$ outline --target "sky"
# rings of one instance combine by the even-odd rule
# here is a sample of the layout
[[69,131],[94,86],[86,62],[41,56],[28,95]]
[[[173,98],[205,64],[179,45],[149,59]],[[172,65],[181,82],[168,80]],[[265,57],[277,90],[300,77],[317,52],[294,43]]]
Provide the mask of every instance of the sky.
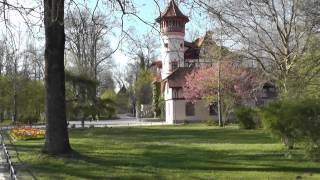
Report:
[[[210,25],[207,23],[203,23],[203,18],[193,12],[185,6],[179,5],[180,10],[186,15],[189,16],[190,21],[186,24],[186,40],[191,41],[195,39],[195,36],[203,36],[206,31],[210,29]],[[139,18],[140,17],[145,21],[152,24],[159,15],[159,10],[157,6],[153,1],[149,0],[148,1],[144,0],[133,0],[137,8],[138,14]],[[147,25],[137,18],[132,16],[128,16],[125,20],[124,26],[127,28],[135,29],[135,31],[138,35],[142,35],[153,30],[151,26]],[[125,68],[126,64],[131,61],[126,55],[123,51],[119,50],[113,56],[115,64],[121,68]],[[162,12],[168,6],[167,2],[169,0],[162,0],[159,4]],[[111,44],[114,47],[116,47],[118,42],[115,37],[112,37]],[[153,32],[154,35],[157,36],[159,43],[160,41],[160,34],[154,31]]]
[[[210,24],[204,22],[199,14],[194,13],[192,9],[191,10],[184,6],[180,5],[180,8],[185,15],[189,16],[190,22],[186,26],[186,40],[190,41],[194,40],[197,36],[203,36],[208,29],[210,29]],[[151,0],[133,0],[135,6],[137,11],[137,15],[142,19],[147,22],[152,24],[159,15],[159,10],[156,4]],[[139,36],[151,32],[153,28],[147,25],[137,18],[131,15],[127,15],[124,20],[124,29],[134,29],[135,33]],[[22,31],[22,37],[28,36],[26,32],[27,27],[24,26],[25,22],[17,11],[10,11],[10,14],[8,14],[13,25],[12,30],[15,31]],[[113,59],[115,63],[115,65],[122,69],[132,60],[120,49],[113,55]],[[44,33],[41,26],[42,22],[39,22],[39,14],[35,13],[35,15],[28,18],[34,21],[38,24],[33,32],[39,34],[39,37],[42,37],[42,40],[37,39],[37,44],[43,44],[43,37]],[[38,5],[39,0],[9,0],[8,2],[18,5],[21,4],[28,7],[32,7]],[[115,35],[111,35],[109,38],[112,48],[116,48],[118,44],[119,40],[120,29],[119,28],[114,31]],[[85,3],[89,5],[89,7],[94,7],[97,1],[98,0],[75,0],[81,3]],[[167,7],[169,0],[159,0],[160,8],[162,12]],[[160,34],[153,30],[153,34],[157,37],[160,43]],[[101,5],[98,10],[102,12],[106,10],[104,5]],[[0,28],[1,31],[5,30],[2,22]],[[127,42],[122,42],[122,47],[125,48]],[[39,9],[38,11],[40,12],[43,10]],[[176,0],[177,3],[180,0]],[[118,16],[119,21],[120,16]],[[120,11],[118,14],[120,15]],[[30,3],[33,2],[34,4]]]

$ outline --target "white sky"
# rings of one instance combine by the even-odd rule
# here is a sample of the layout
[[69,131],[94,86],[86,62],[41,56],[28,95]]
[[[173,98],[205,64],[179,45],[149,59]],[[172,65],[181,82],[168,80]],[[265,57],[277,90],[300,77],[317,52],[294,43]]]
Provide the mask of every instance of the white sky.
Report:
[[[0,33],[12,38],[14,36],[16,43],[18,49],[22,48],[26,42],[26,38],[29,34],[27,31],[28,28],[25,24],[26,21],[20,13],[11,9],[10,11],[7,11],[6,18],[11,22],[10,31],[8,31],[3,21],[0,24]],[[41,39],[31,40],[31,42],[36,44],[39,46],[44,46],[44,40],[43,42],[44,33],[42,28],[42,21],[38,20],[42,18],[40,12],[42,12],[42,6],[41,4],[42,0],[8,0],[8,2],[17,6],[31,7],[35,7],[39,6],[36,10],[37,12],[30,13],[27,20],[32,23],[36,23],[37,26],[31,27],[35,35]],[[186,39],[191,41],[190,37],[194,37],[195,32],[202,36],[209,29],[210,24],[202,24],[200,15],[194,18],[194,14],[191,14],[192,10],[188,9],[185,7],[180,7],[184,14],[191,16],[189,22],[186,27]],[[154,23],[154,21],[159,15],[159,9],[153,1],[137,0],[133,0],[137,8],[137,13],[139,17],[146,21],[150,23]],[[131,16],[125,17],[125,24],[124,22],[125,29],[135,29],[136,34],[141,35],[150,32],[152,28],[136,18]],[[113,56],[114,61],[117,67],[118,65],[123,69],[130,60],[120,49]],[[116,47],[119,40],[117,36],[120,32],[120,28],[113,33],[118,34],[115,36],[113,35],[109,37],[111,45],[114,49]],[[94,6],[97,0],[77,0],[79,1],[83,1],[88,4]],[[162,0],[164,1],[160,1],[161,11],[165,9],[167,0]],[[20,43],[18,39],[19,39],[17,34],[20,34]],[[126,42],[122,42],[124,43],[122,47],[126,46]],[[11,33],[16,34],[12,36]]]

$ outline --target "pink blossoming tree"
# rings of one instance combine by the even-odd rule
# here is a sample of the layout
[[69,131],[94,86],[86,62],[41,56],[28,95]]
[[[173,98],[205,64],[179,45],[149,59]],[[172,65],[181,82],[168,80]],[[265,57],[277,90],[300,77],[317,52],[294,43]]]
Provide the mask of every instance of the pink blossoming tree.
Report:
[[220,88],[219,87],[219,67],[218,63],[214,64],[213,66],[208,68],[196,69],[190,74],[186,78],[186,82],[183,88],[184,93],[184,97],[191,102],[195,102],[196,100],[203,99],[209,104],[217,102],[219,89],[220,89],[220,94],[221,102],[222,114],[227,118],[234,106],[243,103],[254,103],[260,95],[262,87],[265,81],[261,74],[257,69],[240,67],[229,62],[225,61],[220,63]]

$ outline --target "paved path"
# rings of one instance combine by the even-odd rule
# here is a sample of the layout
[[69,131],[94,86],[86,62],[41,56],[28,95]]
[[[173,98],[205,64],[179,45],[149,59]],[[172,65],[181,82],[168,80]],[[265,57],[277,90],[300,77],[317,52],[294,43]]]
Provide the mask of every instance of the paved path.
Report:
[[[168,125],[166,122],[159,119],[153,118],[146,118],[136,119],[135,117],[131,117],[126,115],[118,115],[119,119],[111,120],[107,120],[89,121],[85,121],[85,127],[89,127],[93,125],[95,127],[126,127],[149,126],[153,126]],[[81,128],[81,121],[69,121],[69,128],[73,126],[75,126],[75,128]],[[5,126],[0,128],[0,129],[5,130],[7,130],[12,128],[15,126]],[[45,128],[45,125],[32,125],[32,127],[39,128]]]
[[[113,120],[107,120],[89,121],[85,121],[85,126],[87,127],[91,127],[89,126],[93,125],[96,127],[117,127],[136,126],[144,126],[163,125],[167,125],[165,121],[161,121],[160,119],[150,118],[145,118],[137,119],[134,117],[127,116],[123,115],[119,115],[119,119]],[[76,127],[80,127],[81,125],[81,121],[69,121],[69,125],[73,125],[73,123]]]
[[10,179],[9,176],[8,164],[6,162],[4,154],[3,148],[4,147],[0,146],[0,180],[8,180]]

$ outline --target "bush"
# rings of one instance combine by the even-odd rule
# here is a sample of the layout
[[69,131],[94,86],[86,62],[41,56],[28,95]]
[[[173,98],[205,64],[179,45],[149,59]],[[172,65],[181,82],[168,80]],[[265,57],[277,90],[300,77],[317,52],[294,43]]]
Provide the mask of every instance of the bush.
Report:
[[310,142],[306,144],[305,149],[306,157],[311,160],[316,161],[320,161],[320,145],[316,143],[310,143]]
[[24,116],[20,116],[19,118],[19,122],[23,124],[33,124],[38,122],[39,120],[40,122],[40,116],[38,115],[26,115]]
[[217,121],[213,119],[209,119],[204,121],[203,122],[208,126],[218,126],[219,125]]
[[289,149],[293,148],[295,141],[300,140],[304,140],[302,141],[308,144],[304,146],[306,151],[306,155],[311,159],[316,160],[320,159],[320,105],[320,101],[316,99],[284,99],[277,102],[273,102],[259,110],[259,114],[262,120],[264,127],[268,130],[273,134],[281,137],[284,143]]
[[240,126],[240,128],[245,129],[255,129],[260,127],[260,121],[255,110],[251,108],[247,107],[240,107],[235,110],[235,114],[239,122]]
[[295,116],[295,107],[294,102],[292,102],[288,100],[280,100],[282,101],[273,102],[264,107],[260,108],[259,113],[260,118],[261,118],[264,128],[270,132],[274,135],[280,137],[285,145],[289,148],[287,149],[292,149],[294,145],[294,141],[299,137],[300,132],[299,128],[299,124],[301,124],[301,120]]
[[186,120],[185,121],[184,119],[183,124],[186,125],[190,124],[190,121]]

